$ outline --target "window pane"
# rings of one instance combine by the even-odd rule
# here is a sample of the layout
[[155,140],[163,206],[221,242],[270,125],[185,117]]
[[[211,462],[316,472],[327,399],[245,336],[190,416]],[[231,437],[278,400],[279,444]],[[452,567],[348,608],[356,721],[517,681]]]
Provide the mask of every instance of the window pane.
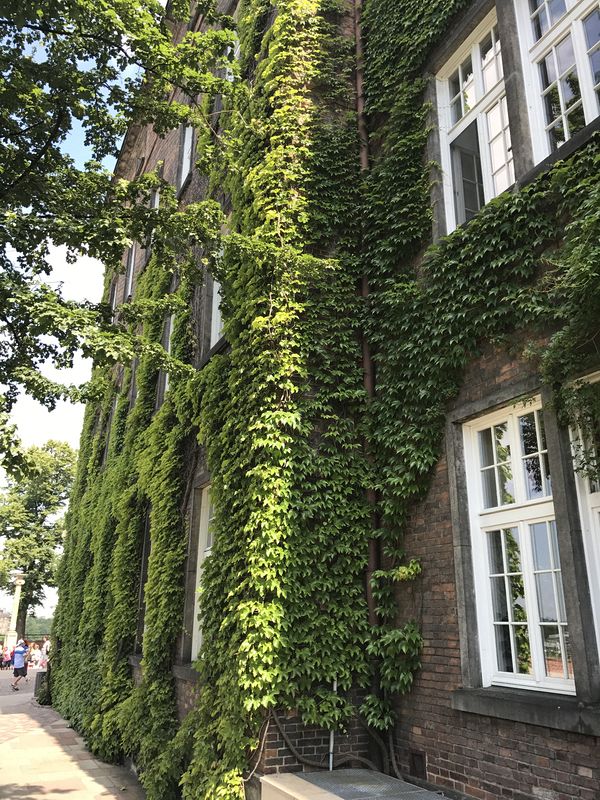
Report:
[[561,79],[562,92],[564,101],[567,108],[577,102],[581,97],[579,82],[576,71],[572,70],[565,78]]
[[600,82],[600,49],[597,49],[590,57],[591,66],[592,74],[592,78],[594,85],[599,84]]
[[544,496],[546,494],[540,463],[540,456],[535,456],[523,460],[524,468],[524,475],[526,487],[526,493],[529,500]]
[[549,0],[547,5],[550,18],[550,24],[552,25],[559,20],[562,15],[566,12],[565,0]]
[[451,107],[451,117],[452,125],[459,121],[462,116],[462,109],[460,97],[452,102]]
[[500,103],[496,103],[487,114],[487,118],[489,138],[493,139],[497,136],[502,133],[503,128],[502,119],[501,107]]
[[552,150],[555,150],[563,144],[566,140],[566,139],[561,119],[548,131],[549,143]]
[[574,66],[575,62],[571,36],[569,35],[556,46],[556,52],[559,74],[562,74],[570,70],[570,68]]
[[562,582],[559,575],[559,579],[557,581],[557,595],[558,617],[560,622],[564,623],[567,621]]
[[476,181],[476,173],[475,162],[472,154],[461,150],[460,155],[463,180],[473,183]]
[[506,561],[509,574],[510,573],[517,573],[521,571],[520,547],[519,542],[518,528],[504,529],[506,549]]
[[494,468],[490,468],[482,471],[482,479],[483,501],[484,508],[492,508],[498,506],[498,500]]
[[503,134],[502,133],[490,142],[490,151],[492,166],[492,171],[495,173],[505,164],[507,160],[505,151]]
[[560,569],[560,561],[558,545],[556,524],[555,520],[548,521],[548,529],[552,559],[552,564],[554,569]]
[[498,171],[494,176],[494,180],[495,194],[498,195],[505,191],[510,186],[514,183],[514,178],[511,169],[507,166]]
[[554,590],[553,574],[549,572],[545,572],[536,575],[536,588],[538,603],[540,622],[544,623],[551,622],[558,622],[557,608]]
[[557,76],[554,61],[554,57],[551,51],[546,57],[539,62],[542,85],[544,89],[548,88],[556,79]]
[[500,495],[501,505],[511,504],[515,502],[514,493],[514,486],[512,478],[512,472],[510,464],[504,464],[497,467],[498,480],[498,484],[500,488]]
[[521,625],[514,628],[518,672],[521,674],[532,674],[533,670],[532,668],[531,651],[527,626]]
[[450,90],[450,97],[453,98],[460,94],[460,82],[458,69],[451,77],[449,80]]
[[527,615],[525,606],[524,587],[522,576],[512,576],[509,580],[511,599],[511,615],[512,621],[519,622],[525,622],[527,619]]
[[571,137],[585,126],[585,118],[582,104],[580,104],[568,113],[567,120],[569,133],[569,137]]
[[504,569],[502,547],[502,541],[501,532],[497,530],[487,533],[490,570],[490,574],[504,574]]
[[542,635],[546,675],[549,677],[560,678],[564,677],[561,647],[558,626],[542,626]]
[[476,183],[465,180],[463,182],[464,199],[465,209],[475,213],[479,210],[480,206],[478,188]]
[[471,60],[469,57],[461,66],[463,104],[465,113],[473,107],[476,103],[474,77]]
[[480,458],[481,467],[491,466],[494,462],[494,455],[492,443],[492,429],[488,428],[478,433]]
[[591,49],[596,43],[600,41],[600,12],[596,10],[583,20],[587,44],[587,48]]
[[508,461],[511,455],[510,444],[507,431],[508,429],[508,423],[503,423],[500,425],[494,426],[494,436],[496,448],[496,459],[497,463],[502,463]]
[[534,569],[539,570],[552,569],[552,564],[548,531],[546,522],[530,524],[530,529],[532,540],[534,563]]
[[502,672],[513,672],[512,653],[510,629],[509,625],[496,625],[495,630],[496,649],[498,670]]
[[535,0],[531,0],[532,6],[536,8],[540,7],[536,14],[532,15],[532,21],[535,41],[541,38],[541,37],[549,27],[545,8],[542,3],[536,3]]
[[544,96],[544,101],[546,120],[548,123],[552,122],[556,119],[559,119],[559,125],[561,121],[560,118],[562,112],[559,93],[557,85],[554,85]]
[[520,417],[519,420],[520,433],[523,452],[526,455],[533,453],[537,453],[539,450],[537,438],[537,434],[535,420],[535,415],[533,412]]
[[508,620],[508,610],[506,592],[505,577],[495,577],[491,579],[492,593],[493,615],[494,621],[507,622]]

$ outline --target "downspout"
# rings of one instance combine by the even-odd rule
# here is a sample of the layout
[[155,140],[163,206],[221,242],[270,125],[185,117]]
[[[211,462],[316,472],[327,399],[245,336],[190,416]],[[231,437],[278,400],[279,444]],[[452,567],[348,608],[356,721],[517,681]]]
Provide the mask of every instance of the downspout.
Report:
[[[365,111],[364,88],[364,59],[361,20],[363,0],[354,0],[354,23],[356,66],[356,104],[361,176],[365,176],[369,169],[369,142]],[[378,538],[374,536],[369,539],[368,562],[366,577],[366,595],[370,624],[376,626],[380,623],[371,586],[371,576],[380,566],[380,550]],[[363,333],[362,340],[362,357],[363,381],[368,400],[371,401],[375,396],[375,371],[369,343]],[[376,510],[377,495],[374,489],[370,487],[367,491],[367,500],[372,510],[371,517],[371,526],[374,531],[379,528],[379,520]],[[370,293],[368,277],[363,274],[360,284],[360,296],[367,300]],[[372,457],[368,452],[368,457],[371,461]]]
[[[362,0],[353,0],[355,48],[356,65],[355,70],[357,126],[359,145],[359,155],[361,178],[365,178],[369,170],[369,138],[365,110],[364,83],[364,55],[362,31],[362,16],[363,4]],[[371,511],[371,529],[374,533],[368,541],[368,561],[365,577],[365,593],[367,604],[369,625],[377,628],[380,624],[376,601],[371,584],[373,573],[380,568],[381,558],[380,539],[374,534],[380,527],[380,520],[377,510],[377,495],[375,489],[369,487],[365,495]],[[363,331],[362,340],[362,356],[363,382],[369,404],[374,399],[376,391],[376,381],[374,364],[369,343]],[[371,736],[370,759],[376,761],[380,758],[380,766],[387,772],[389,763],[385,743],[366,726]],[[367,304],[370,293],[368,276],[364,273],[360,282],[360,295]],[[378,670],[374,670],[371,686],[371,693],[380,698],[381,692]],[[372,464],[373,458],[367,442],[365,443],[367,457]]]

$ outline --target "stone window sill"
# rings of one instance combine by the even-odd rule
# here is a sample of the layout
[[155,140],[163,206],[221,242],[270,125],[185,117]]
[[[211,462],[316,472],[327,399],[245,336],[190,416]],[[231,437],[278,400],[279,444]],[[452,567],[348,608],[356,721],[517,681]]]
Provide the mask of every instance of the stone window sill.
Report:
[[460,711],[535,725],[552,729],[594,736],[600,736],[600,703],[587,705],[571,696],[496,687],[459,689],[452,693],[452,708]]

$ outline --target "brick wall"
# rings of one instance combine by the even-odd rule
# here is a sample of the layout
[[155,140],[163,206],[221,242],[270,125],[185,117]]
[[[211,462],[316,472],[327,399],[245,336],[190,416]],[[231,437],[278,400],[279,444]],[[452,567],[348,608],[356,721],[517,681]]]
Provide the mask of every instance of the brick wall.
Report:
[[[562,731],[454,710],[451,706],[451,693],[462,686],[457,597],[455,587],[453,536],[449,495],[448,463],[444,452],[434,471],[428,495],[412,512],[405,541],[406,553],[422,561],[423,574],[419,581],[399,593],[398,599],[403,619],[415,618],[420,625],[424,638],[421,669],[411,693],[398,702],[399,722],[396,732],[400,764],[406,775],[413,774],[439,786],[482,800],[600,800],[600,743],[596,737]],[[533,373],[532,367],[491,348],[467,370],[456,407],[489,398],[492,405],[495,389],[519,382]],[[422,765],[425,755],[426,775],[420,774],[414,763]]]
[[[274,721],[270,721],[263,749],[257,771],[263,774],[310,771],[328,767],[329,749],[329,731],[313,726],[304,725],[300,717],[291,711],[278,717],[290,743],[300,756],[314,763],[311,765],[303,764],[301,759],[297,758],[289,747]],[[335,733],[334,744],[334,753],[336,760],[342,755],[356,755],[367,758],[369,736],[359,724],[349,726],[346,734]],[[347,762],[343,767],[362,766],[359,762]]]

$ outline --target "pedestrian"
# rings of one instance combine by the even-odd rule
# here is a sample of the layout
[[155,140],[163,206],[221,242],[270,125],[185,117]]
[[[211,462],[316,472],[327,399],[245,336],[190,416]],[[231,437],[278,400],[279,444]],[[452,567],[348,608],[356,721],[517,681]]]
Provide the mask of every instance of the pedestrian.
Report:
[[10,668],[11,656],[9,648],[5,645],[2,652],[2,669],[7,670]]
[[14,680],[11,684],[11,688],[15,691],[19,690],[18,684],[22,677],[27,677],[27,671],[26,660],[29,650],[29,649],[26,643],[23,639],[19,639],[15,648],[13,658],[14,676]]
[[41,650],[42,650],[42,656],[41,667],[46,669],[48,661],[51,645],[50,640],[48,636],[44,636],[44,638]]

